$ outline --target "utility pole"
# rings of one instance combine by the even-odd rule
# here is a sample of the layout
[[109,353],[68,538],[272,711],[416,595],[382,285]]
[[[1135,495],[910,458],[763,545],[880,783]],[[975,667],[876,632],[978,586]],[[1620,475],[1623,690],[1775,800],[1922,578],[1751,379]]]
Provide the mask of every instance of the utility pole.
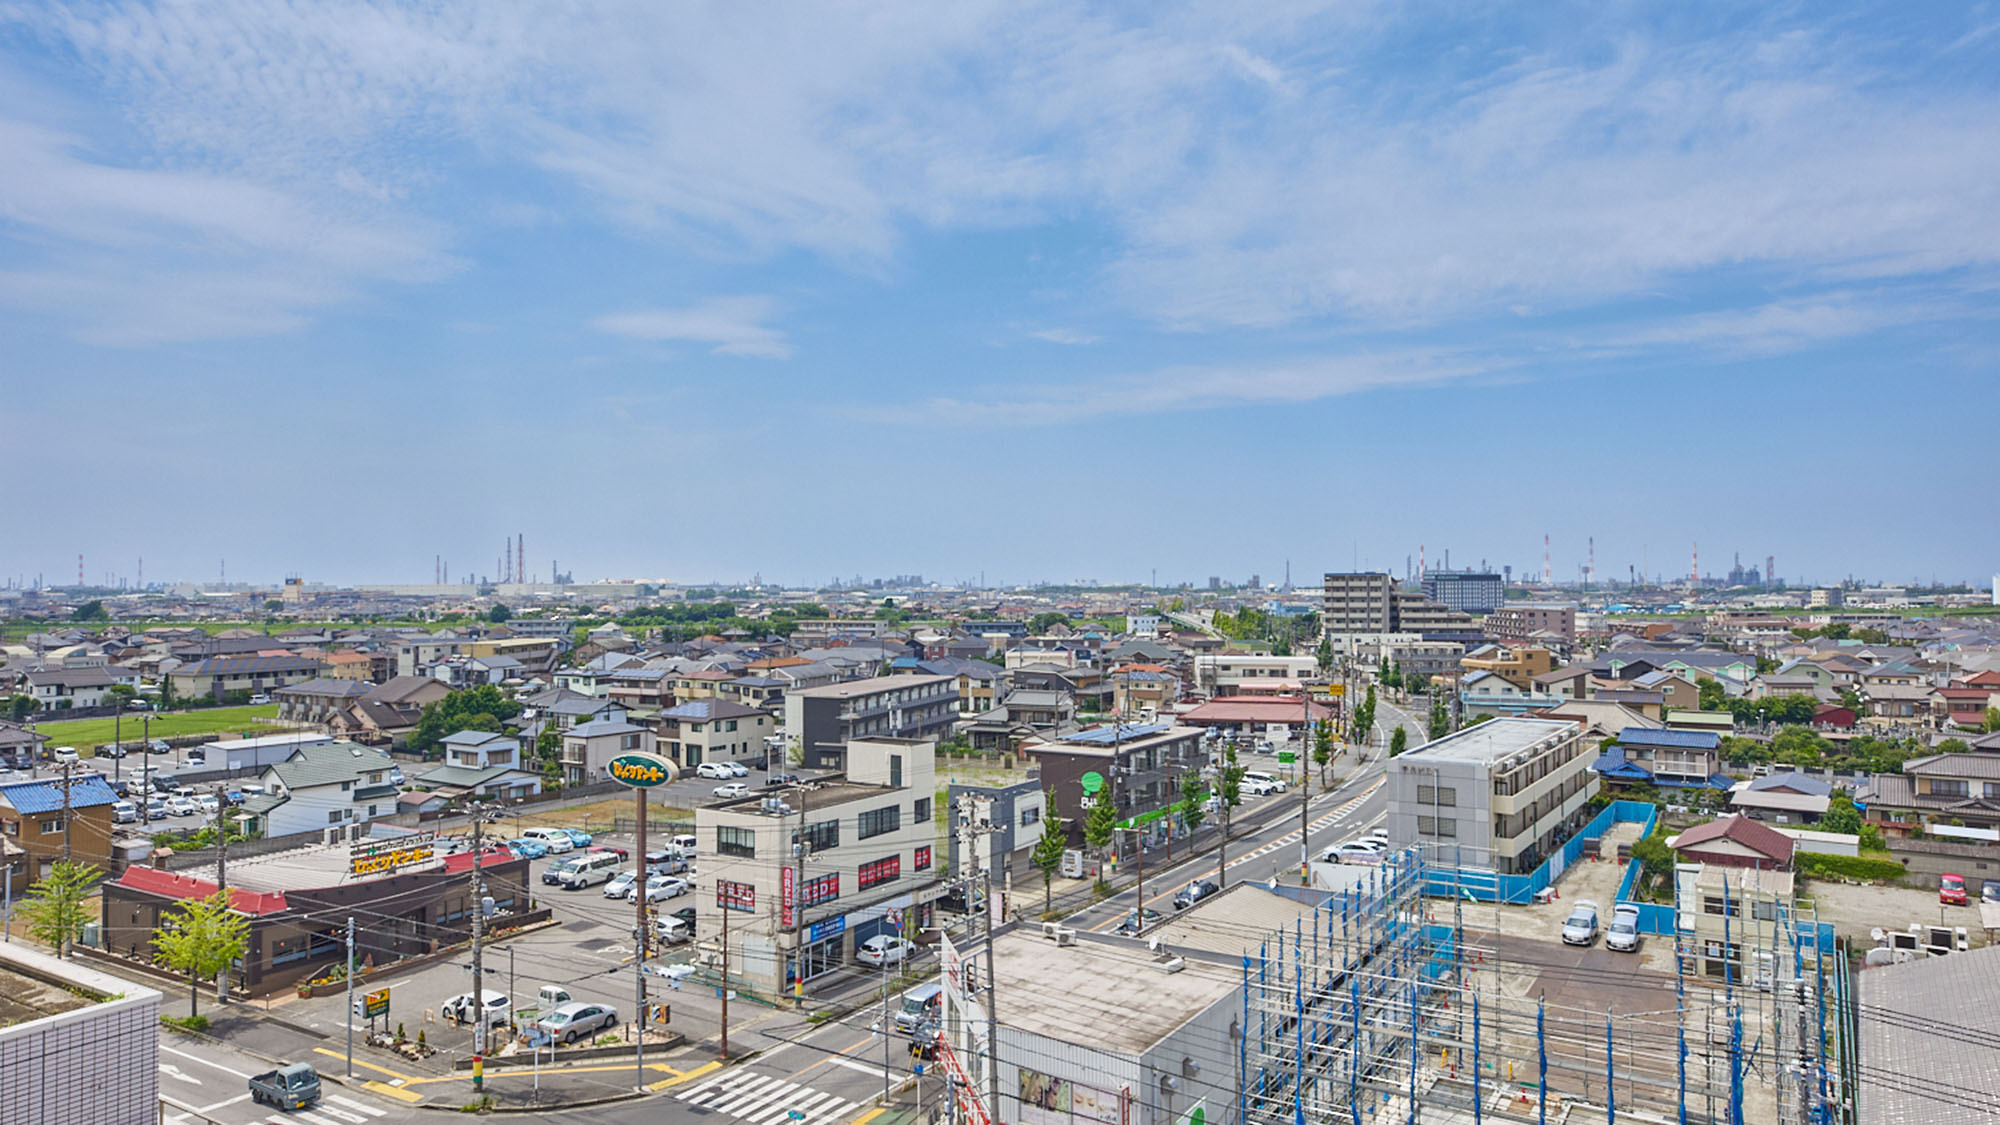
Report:
[[635,982],[635,1089],[642,1093],[646,1090],[644,1068],[644,1037],[646,1030],[645,984],[645,965],[648,955],[648,909],[647,882],[651,876],[646,866],[647,842],[647,789],[642,786],[634,786],[636,821],[635,833],[638,866],[641,874],[637,882],[634,978]]
[[346,1060],[346,1076],[350,1079],[354,1078],[353,1061],[353,1045],[354,949],[355,925],[351,914],[347,920],[345,944],[346,952],[346,1001],[347,1005]]
[[718,903],[722,906],[721,943],[721,1012],[720,1057],[725,1064],[729,1058],[728,1042],[729,960],[729,918],[734,909],[720,893],[718,888]]
[[483,1091],[483,1057],[486,1048],[487,1030],[487,1016],[483,994],[482,938],[483,934],[483,850],[482,831],[483,819],[479,809],[473,809],[473,865],[471,889],[471,945],[473,984],[471,992],[475,1024],[473,1042],[475,1091]]
[[802,784],[799,789],[799,820],[798,843],[794,851],[794,874],[792,898],[794,993],[798,1008],[804,1007],[804,925],[805,885],[804,876],[805,856],[811,846],[806,829],[806,790]]
[[1308,835],[1309,801],[1311,782],[1313,727],[1309,692],[1305,689],[1304,676],[1301,680],[1302,714],[1298,756],[1295,760],[1299,766],[1301,785],[1300,821],[1301,879],[1303,885],[1310,885],[1310,856]]
[[[215,821],[217,836],[218,866],[218,892],[226,906],[228,902],[226,875],[227,843],[227,831],[225,818],[219,806]],[[225,966],[222,970],[218,983],[218,1004],[227,1003],[229,967]]]
[[72,762],[64,762],[63,767],[63,859],[65,863],[70,862],[72,853],[71,840],[71,808]]

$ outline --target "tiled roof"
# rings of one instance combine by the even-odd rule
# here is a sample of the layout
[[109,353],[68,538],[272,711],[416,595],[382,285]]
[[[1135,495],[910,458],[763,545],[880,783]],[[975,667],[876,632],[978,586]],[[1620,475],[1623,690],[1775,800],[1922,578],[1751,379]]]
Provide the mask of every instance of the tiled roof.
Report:
[[652,718],[702,722],[731,719],[762,717],[764,712],[756,708],[732,701],[720,699],[703,699],[690,701],[658,712]]
[[1619,731],[1618,740],[1621,744],[1682,749],[1695,749],[1710,750],[1718,748],[1720,739],[1715,731],[1670,730],[1633,726]]
[[179,666],[172,671],[176,675],[234,675],[315,670],[323,666],[319,662],[299,656],[254,656],[218,656]]
[[329,744],[302,748],[289,759],[270,767],[280,781],[290,790],[357,781],[369,773],[389,770],[395,764],[386,752],[350,742],[339,741]]
[[1675,849],[1683,851],[1719,839],[1728,839],[1781,862],[1790,862],[1796,842],[1789,837],[1754,820],[1741,816],[1728,816],[1682,831],[1675,842]]
[[341,698],[354,698],[366,693],[371,689],[368,684],[352,680],[318,677],[313,679],[278,689],[274,694],[301,696],[329,696]]
[[[1991,1042],[2000,1035],[2000,1009],[1991,1000],[2000,993],[2000,947],[1987,947],[1942,958],[1931,958],[1873,968],[1856,976],[1860,1002],[1859,1051],[1866,1062],[1859,1092],[1865,1121],[1887,1125],[1928,1125],[1991,1120],[1990,1116],[1971,1106],[2000,1104],[2000,1068],[1993,1065]],[[1927,1028],[1949,1029],[1950,1034],[1926,1034],[1911,1030],[1906,1014],[1918,1014]]]
[[[217,892],[217,883],[149,866],[136,865],[126,869],[116,882],[120,885],[159,896],[183,901],[206,898]],[[228,890],[230,906],[237,912],[254,916],[275,913],[288,909],[283,892],[256,892],[233,886]]]

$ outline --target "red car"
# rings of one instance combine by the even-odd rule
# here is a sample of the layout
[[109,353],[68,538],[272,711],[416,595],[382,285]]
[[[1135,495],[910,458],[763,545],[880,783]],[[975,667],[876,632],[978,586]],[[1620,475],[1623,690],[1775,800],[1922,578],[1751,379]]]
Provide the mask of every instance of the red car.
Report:
[[614,854],[620,860],[628,859],[628,853],[625,848],[612,845],[596,845],[589,848],[589,852]]
[[1968,904],[1968,894],[1964,878],[1960,874],[1942,874],[1939,896],[1941,904],[1964,905]]

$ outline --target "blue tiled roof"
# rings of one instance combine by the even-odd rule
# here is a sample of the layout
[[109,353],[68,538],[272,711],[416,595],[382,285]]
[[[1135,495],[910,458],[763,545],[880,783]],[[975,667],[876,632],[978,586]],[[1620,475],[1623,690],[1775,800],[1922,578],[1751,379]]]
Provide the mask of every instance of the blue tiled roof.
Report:
[[1621,745],[1631,745],[1691,749],[1716,749],[1719,745],[1719,735],[1713,731],[1692,731],[1672,730],[1637,727],[1625,727],[1619,734],[1617,740]]
[[[61,810],[64,805],[63,786],[59,780],[18,783],[0,786],[0,798],[23,814],[38,814]],[[107,783],[98,775],[93,774],[74,778],[70,784],[69,805],[73,809],[112,804],[119,799]]]
[[1615,747],[1601,755],[1591,766],[1591,770],[1605,777],[1619,780],[1638,781],[1650,781],[1654,778],[1650,771],[1627,760],[1621,750]]

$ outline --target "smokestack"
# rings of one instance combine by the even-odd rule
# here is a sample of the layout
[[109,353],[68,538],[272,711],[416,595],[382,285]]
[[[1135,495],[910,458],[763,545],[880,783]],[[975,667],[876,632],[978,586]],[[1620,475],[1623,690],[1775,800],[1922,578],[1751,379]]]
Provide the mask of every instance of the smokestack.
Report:
[[1545,542],[1543,580],[1545,586],[1552,583],[1552,569],[1550,559],[1550,537],[1545,532]]
[[524,533],[517,532],[516,541],[516,581],[524,584],[527,580],[525,565],[525,556]]

